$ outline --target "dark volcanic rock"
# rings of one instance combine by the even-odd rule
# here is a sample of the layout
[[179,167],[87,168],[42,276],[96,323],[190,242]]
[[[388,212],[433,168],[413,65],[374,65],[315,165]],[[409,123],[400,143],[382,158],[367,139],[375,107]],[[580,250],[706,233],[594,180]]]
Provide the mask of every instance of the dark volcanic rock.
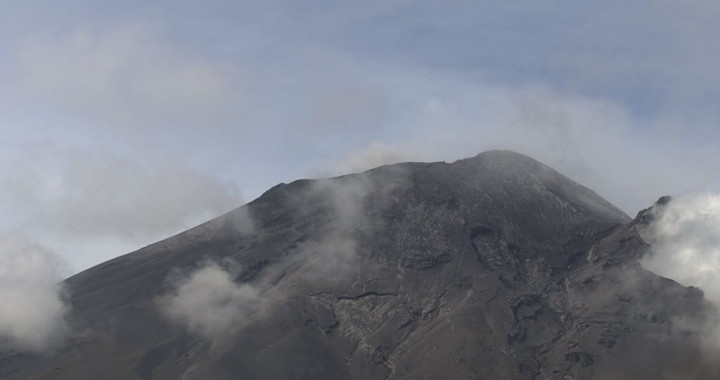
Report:
[[[44,355],[5,353],[0,356],[0,378],[105,379],[379,379],[421,378],[425,379],[718,378],[717,368],[703,358],[695,331],[680,331],[674,321],[701,319],[709,309],[700,292],[642,270],[636,261],[648,248],[636,231],[641,215],[635,222],[591,191],[526,156],[504,151],[493,151],[452,163],[408,163],[377,168],[368,172],[319,181],[304,180],[276,186],[248,205],[182,234],[92,268],[67,280],[72,308],[72,321],[80,333],[54,352]],[[240,266],[234,281],[258,288],[266,306],[234,324],[221,337],[205,338],[188,333],[183,326],[169,322],[159,313],[157,298],[168,291],[168,277],[177,270],[189,270],[206,260],[229,260]]]

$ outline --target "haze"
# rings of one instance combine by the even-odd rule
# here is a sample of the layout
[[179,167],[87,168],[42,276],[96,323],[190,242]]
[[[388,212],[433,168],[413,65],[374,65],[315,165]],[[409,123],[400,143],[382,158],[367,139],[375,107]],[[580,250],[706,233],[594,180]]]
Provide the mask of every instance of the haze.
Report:
[[0,228],[8,247],[31,247],[68,262],[63,277],[180,231],[249,201],[274,184],[303,177],[322,177],[405,160],[453,160],[493,148],[512,149],[532,156],[588,186],[632,216],[662,195],[718,189],[720,165],[717,109],[720,54],[718,49],[720,4],[709,1],[545,1],[541,2],[431,1],[300,2],[294,1],[191,1],[119,2],[79,0],[62,2],[42,0],[6,4],[0,15]]

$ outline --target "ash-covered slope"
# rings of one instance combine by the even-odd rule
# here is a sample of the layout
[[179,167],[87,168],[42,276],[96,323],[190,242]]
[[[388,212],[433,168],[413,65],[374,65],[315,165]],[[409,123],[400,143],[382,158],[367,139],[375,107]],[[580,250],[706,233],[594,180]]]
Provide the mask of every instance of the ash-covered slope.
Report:
[[[246,206],[177,236],[98,266],[67,280],[72,312],[70,316],[77,333],[62,347],[46,355],[4,353],[0,358],[0,378],[105,379],[379,379],[421,378],[425,379],[712,378],[720,374],[700,354],[696,333],[680,329],[674,321],[703,317],[708,308],[699,290],[685,287],[640,269],[635,260],[648,248],[636,232],[645,215],[633,220],[589,190],[536,161],[513,152],[493,151],[452,163],[408,163],[381,167],[367,172],[324,180],[303,180],[276,186]],[[213,319],[227,310],[190,306],[180,318],[169,318],[166,302],[186,290],[172,280],[209,263],[228,269],[241,300],[229,298],[234,313],[223,319]]]

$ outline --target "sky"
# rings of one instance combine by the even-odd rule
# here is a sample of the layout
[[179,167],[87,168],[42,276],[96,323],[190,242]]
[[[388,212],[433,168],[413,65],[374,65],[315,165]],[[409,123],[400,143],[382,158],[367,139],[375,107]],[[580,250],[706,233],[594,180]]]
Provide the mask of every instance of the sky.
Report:
[[401,161],[452,161],[492,149],[511,149],[538,159],[590,188],[632,216],[662,196],[719,190],[720,182],[720,26],[720,3],[710,0],[592,1],[391,1],[184,1],[29,0],[5,3],[0,14],[0,236],[9,257],[31,251],[54,256],[59,279],[174,234],[248,202],[273,185],[298,179],[326,177]]

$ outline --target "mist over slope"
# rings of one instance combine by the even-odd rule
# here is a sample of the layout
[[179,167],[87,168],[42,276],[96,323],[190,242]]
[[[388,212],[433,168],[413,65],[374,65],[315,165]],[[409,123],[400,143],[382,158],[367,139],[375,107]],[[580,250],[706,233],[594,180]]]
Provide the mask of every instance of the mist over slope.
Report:
[[274,379],[527,378],[712,378],[720,374],[701,344],[702,331],[688,328],[714,317],[714,310],[697,288],[686,287],[645,270],[637,263],[651,248],[637,232],[648,226],[650,211],[641,212],[634,220],[590,190],[529,157],[507,151],[492,151],[451,163],[403,163],[330,179],[297,181],[276,186],[249,204],[179,235],[89,269],[67,280],[70,325],[75,333],[59,348],[42,356],[9,350],[0,355],[0,377],[18,379],[51,376],[57,379],[230,379],[235,378]]
[[67,327],[65,319],[66,307],[63,298],[63,289],[59,282],[61,278],[60,268],[63,264],[60,258],[42,246],[32,244],[16,236],[0,234],[0,306],[0,350],[14,348],[35,352],[42,351],[57,344],[65,335]]

